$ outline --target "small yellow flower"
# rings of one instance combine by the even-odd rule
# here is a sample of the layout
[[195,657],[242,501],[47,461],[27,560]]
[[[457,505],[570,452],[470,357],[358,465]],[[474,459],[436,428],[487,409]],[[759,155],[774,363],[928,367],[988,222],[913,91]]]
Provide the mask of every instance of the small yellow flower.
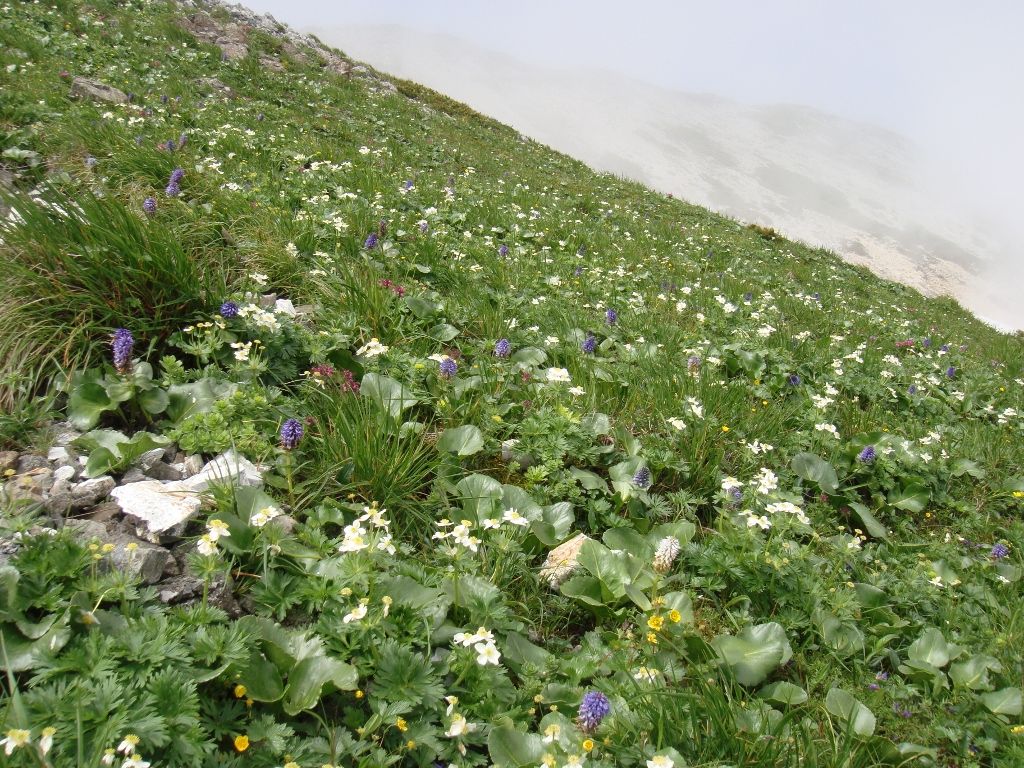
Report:
[[587,738],[582,743],[582,749],[586,752],[590,752],[594,749],[595,745],[594,740]]
[[730,430],[730,428],[726,425],[722,425],[721,430],[723,433],[731,431]]
[[1015,498],[1024,498],[1024,491],[1016,490],[1012,492],[1012,496]]
[[664,624],[664,617],[657,615],[648,618],[647,623],[648,627],[656,632],[661,630]]
[[249,738],[245,735],[239,735],[234,738],[234,745],[235,749],[239,752],[244,752],[249,748],[250,744]]
[[670,620],[674,623],[679,623],[682,617],[681,612],[673,608],[668,615]]
[[647,641],[652,644],[658,644],[658,640],[657,635],[653,632],[649,632],[646,636]]
[[396,719],[395,725],[401,732],[405,732],[408,728],[407,722],[404,718],[400,717]]
[[406,744],[406,748],[407,750],[411,750],[415,749],[417,745],[415,741],[413,740],[409,740]]
[[543,697],[541,694],[537,694],[533,697],[533,701],[536,703],[542,703],[543,701]]
[[355,699],[359,700],[363,698],[365,694],[364,693],[361,689],[359,689],[354,692]]
[[1015,735],[1024,734],[1024,725],[1016,725],[1011,728],[1011,733]]
[[236,698],[242,698],[246,695],[247,691],[246,685],[238,684],[234,688],[234,694]]

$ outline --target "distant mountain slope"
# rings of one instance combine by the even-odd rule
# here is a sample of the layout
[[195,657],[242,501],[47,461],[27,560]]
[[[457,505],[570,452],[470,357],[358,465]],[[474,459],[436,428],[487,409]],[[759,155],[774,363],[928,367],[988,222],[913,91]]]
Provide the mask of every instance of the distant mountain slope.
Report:
[[848,260],[933,295],[948,294],[1001,325],[1022,327],[1024,318],[1012,297],[980,297],[981,283],[1001,253],[1001,245],[932,190],[922,190],[924,176],[911,141],[887,130],[795,105],[750,106],[712,96],[669,91],[610,73],[545,69],[450,36],[429,34],[399,26],[316,28],[315,32],[327,42],[385,71],[422,82],[598,168],[612,171],[732,216],[777,228],[788,236],[832,249]]

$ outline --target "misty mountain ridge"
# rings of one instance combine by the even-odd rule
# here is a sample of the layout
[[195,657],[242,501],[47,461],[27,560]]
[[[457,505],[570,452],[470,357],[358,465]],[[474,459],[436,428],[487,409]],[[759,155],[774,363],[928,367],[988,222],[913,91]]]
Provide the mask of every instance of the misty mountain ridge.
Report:
[[994,296],[983,287],[993,281],[992,269],[1008,249],[987,227],[944,193],[943,185],[928,177],[920,152],[911,140],[891,130],[829,114],[807,106],[787,104],[750,105],[709,94],[684,93],[633,80],[611,72],[547,68],[488,50],[459,38],[390,25],[311,28],[320,38],[381,70],[426,84],[536,139],[602,170],[618,174],[742,220],[774,228],[789,237],[829,248],[850,262],[866,266],[881,276],[913,286],[927,295],[951,295],[998,326],[1023,327],[1024,319],[1011,296]]

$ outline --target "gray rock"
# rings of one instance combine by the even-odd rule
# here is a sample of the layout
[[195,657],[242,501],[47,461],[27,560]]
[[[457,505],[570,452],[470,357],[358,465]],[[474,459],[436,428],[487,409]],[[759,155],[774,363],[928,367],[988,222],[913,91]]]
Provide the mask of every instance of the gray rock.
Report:
[[54,484],[61,483],[70,483],[76,479],[77,471],[74,466],[67,465],[63,465],[53,471]]
[[9,471],[17,471],[19,456],[17,452],[13,451],[2,451],[0,454],[0,473],[5,473]]
[[186,575],[181,575],[164,580],[160,585],[158,595],[160,600],[166,604],[176,604],[201,595],[203,583],[201,579]]
[[25,473],[37,469],[49,468],[49,461],[44,457],[37,454],[26,453],[21,455],[18,460],[17,469],[18,473]]
[[202,88],[207,90],[218,91],[223,95],[229,97],[234,97],[234,91],[226,84],[216,78],[199,78],[194,82]]
[[550,551],[539,573],[540,578],[544,579],[549,584],[550,588],[556,590],[578,568],[578,559],[582,545],[591,538],[581,533],[571,539],[556,547]]
[[123,485],[140,482],[150,479],[142,470],[136,467],[132,467],[124,473],[121,479],[121,484]]
[[184,461],[182,470],[185,477],[190,477],[199,473],[202,469],[203,465],[203,461],[201,456],[197,454],[189,455]]
[[96,506],[89,512],[89,519],[102,523],[106,523],[111,521],[120,516],[122,513],[121,509],[117,502],[113,501],[107,501]]
[[80,437],[82,433],[74,429],[67,421],[56,425],[56,433],[54,436],[54,446],[65,447],[69,445],[75,440]]
[[183,535],[187,523],[200,511],[201,501],[198,493],[178,482],[163,483],[154,479],[120,486],[110,494],[125,515],[132,520],[140,537],[155,543]]
[[257,487],[262,486],[263,482],[261,470],[247,459],[232,449],[229,450],[207,463],[199,473],[182,481],[181,485],[191,491],[200,492],[208,490],[215,483],[227,483],[242,487],[252,486]]
[[115,103],[128,103],[128,97],[123,91],[96,80],[82,77],[75,77],[72,83],[71,92],[72,97]]
[[176,481],[183,479],[183,474],[180,470],[162,462],[158,462],[146,471],[146,475],[150,478],[165,481]]
[[73,519],[66,521],[65,526],[70,529],[76,537],[83,541],[97,540],[103,544],[114,546],[101,561],[102,568],[120,570],[149,584],[155,584],[160,581],[172,560],[170,551],[122,532],[112,532],[102,523],[88,519]]
[[47,460],[51,463],[63,466],[72,462],[74,457],[67,447],[57,446],[56,447],[50,448],[47,454]]
[[144,472],[148,472],[150,468],[164,459],[165,453],[165,448],[155,448],[144,453],[132,464]]
[[71,493],[75,508],[84,508],[93,506],[109,496],[116,487],[116,481],[110,476],[102,476],[80,482],[71,488]]
[[10,503],[25,503],[42,504],[53,483],[53,472],[47,467],[31,470],[14,476],[4,486],[4,496]]

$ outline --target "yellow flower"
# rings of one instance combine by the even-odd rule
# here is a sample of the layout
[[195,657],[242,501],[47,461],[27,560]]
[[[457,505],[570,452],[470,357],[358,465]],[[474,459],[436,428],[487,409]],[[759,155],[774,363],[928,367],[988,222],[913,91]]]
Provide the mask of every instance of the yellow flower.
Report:
[[247,689],[245,685],[239,684],[234,687],[234,694],[236,698],[242,698],[247,694]]
[[1016,490],[1011,494],[1015,498],[1024,498],[1024,491]]
[[658,644],[658,640],[657,635],[653,632],[649,632],[646,636],[647,641],[652,644]]
[[730,428],[726,425],[722,425],[721,430],[724,434],[724,432],[729,432],[730,430]]
[[679,623],[682,617],[681,613],[677,609],[672,609],[668,615],[670,620],[674,623]]
[[594,740],[587,738],[582,743],[582,748],[585,752],[589,752],[593,750],[595,746]]
[[657,615],[648,618],[647,622],[647,626],[651,629],[655,631],[660,631],[664,624],[664,617]]
[[398,717],[395,723],[396,727],[402,732],[405,732],[408,728],[407,722],[403,717]]
[[411,740],[407,741],[406,746],[407,750],[412,750],[416,748],[416,743],[414,740]]
[[244,752],[249,748],[250,744],[249,738],[245,735],[239,735],[234,738],[234,745],[235,749],[239,752]]
[[1015,735],[1024,734],[1024,725],[1016,725],[1011,728],[1011,733]]
[[534,703],[539,703],[543,702],[543,696],[540,694],[536,694],[533,698]]
[[357,700],[358,700],[363,698],[365,694],[364,693],[361,689],[354,691],[354,695]]

